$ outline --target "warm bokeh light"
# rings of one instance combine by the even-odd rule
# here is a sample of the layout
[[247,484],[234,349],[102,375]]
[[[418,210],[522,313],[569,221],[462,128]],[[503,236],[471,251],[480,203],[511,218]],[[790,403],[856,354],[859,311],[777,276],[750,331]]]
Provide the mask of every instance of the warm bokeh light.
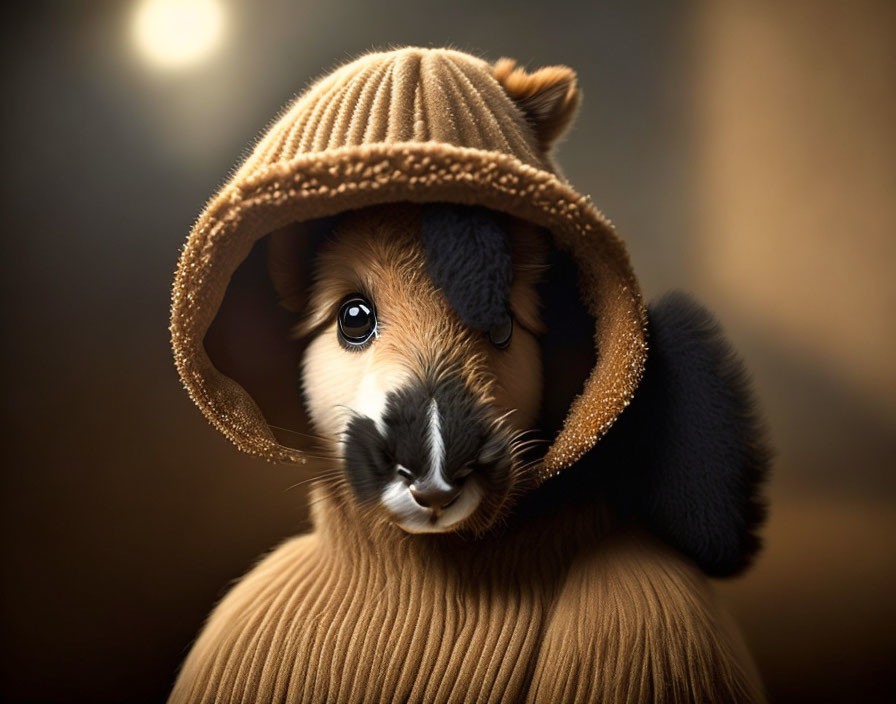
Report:
[[224,8],[215,0],[142,0],[136,9],[133,27],[136,44],[141,55],[152,64],[164,68],[179,68],[194,64],[209,56],[219,44],[223,35],[225,20]]

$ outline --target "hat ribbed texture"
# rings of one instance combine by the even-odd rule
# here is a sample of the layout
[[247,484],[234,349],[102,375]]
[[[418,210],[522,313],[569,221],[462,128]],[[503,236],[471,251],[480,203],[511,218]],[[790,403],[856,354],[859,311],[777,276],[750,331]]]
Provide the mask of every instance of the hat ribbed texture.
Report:
[[549,169],[547,161],[539,151],[520,111],[492,75],[490,65],[482,60],[457,51],[410,48],[394,52],[371,54],[342,67],[316,83],[287,110],[256,148],[239,173],[254,172],[274,164],[288,162],[300,155],[360,145],[408,142],[432,142],[507,154],[530,166]]
[[284,112],[199,217],[182,252],[174,284],[171,323],[173,354],[184,385],[205,416],[242,450],[276,461],[304,462],[303,452],[278,444],[257,405],[240,385],[217,370],[209,359],[202,341],[219,307],[232,274],[260,238],[289,223],[327,216],[351,209],[398,201],[423,202],[447,201],[489,207],[550,229],[559,247],[570,252],[577,261],[583,300],[596,321],[597,365],[571,407],[564,426],[543,459],[542,478],[576,462],[610,426],[629,401],[640,379],[646,354],[645,313],[625,249],[610,224],[591,203],[556,174],[548,155],[539,150],[531,125],[494,76],[490,64],[455,50],[409,48],[364,56],[316,82]]

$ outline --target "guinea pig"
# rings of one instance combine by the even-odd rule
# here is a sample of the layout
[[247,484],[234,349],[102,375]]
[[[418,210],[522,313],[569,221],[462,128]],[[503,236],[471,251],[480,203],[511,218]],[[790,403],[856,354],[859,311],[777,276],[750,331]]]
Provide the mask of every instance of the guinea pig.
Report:
[[411,533],[485,530],[495,521],[518,486],[526,481],[524,455],[541,400],[542,373],[537,335],[541,328],[536,287],[544,249],[536,228],[483,208],[446,204],[401,204],[357,210],[343,216],[317,257],[307,315],[296,331],[297,337],[308,338],[301,367],[302,391],[313,427],[343,460],[345,484],[357,502]]

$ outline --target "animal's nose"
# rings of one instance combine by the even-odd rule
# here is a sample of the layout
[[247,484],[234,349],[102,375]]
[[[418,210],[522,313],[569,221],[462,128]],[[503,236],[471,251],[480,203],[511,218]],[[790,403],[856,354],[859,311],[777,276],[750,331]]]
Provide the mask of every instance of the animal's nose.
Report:
[[448,508],[456,499],[461,491],[460,487],[445,485],[438,485],[430,483],[416,483],[410,487],[410,492],[415,501],[421,506],[425,508],[431,508],[439,510]]

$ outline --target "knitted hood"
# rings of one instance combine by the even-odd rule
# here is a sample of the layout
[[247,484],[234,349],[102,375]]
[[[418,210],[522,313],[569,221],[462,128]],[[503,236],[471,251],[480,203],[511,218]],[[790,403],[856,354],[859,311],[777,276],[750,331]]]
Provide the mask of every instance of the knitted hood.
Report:
[[555,247],[576,262],[579,297],[593,324],[594,365],[567,400],[565,418],[546,453],[540,470],[543,479],[576,462],[604,434],[630,400],[640,379],[646,356],[645,313],[625,249],[609,221],[559,174],[547,152],[572,119],[579,96],[572,70],[557,66],[529,74],[505,59],[493,65],[459,51],[409,48],[365,56],[345,65],[313,84],[286,109],[200,215],[182,252],[174,281],[171,327],[174,356],[183,384],[204,415],[241,450],[275,461],[304,462],[311,452],[303,440],[307,424],[294,383],[299,358],[288,340],[289,312],[268,302],[278,300],[291,310],[301,309],[302,293],[278,290],[252,261],[263,259],[256,244],[288,232],[301,257],[301,242],[314,239],[314,223],[351,209],[396,202],[448,202],[484,206],[530,222],[550,232]]

